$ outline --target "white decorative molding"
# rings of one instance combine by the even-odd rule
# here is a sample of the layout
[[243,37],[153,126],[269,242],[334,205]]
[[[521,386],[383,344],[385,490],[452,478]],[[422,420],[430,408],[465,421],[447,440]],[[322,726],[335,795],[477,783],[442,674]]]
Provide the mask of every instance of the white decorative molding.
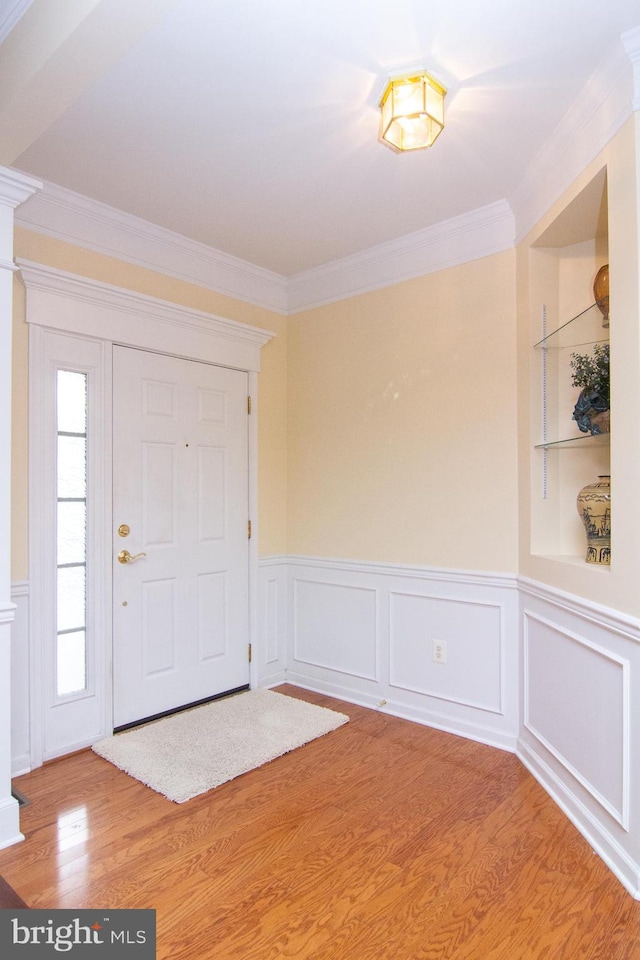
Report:
[[[523,616],[524,641],[523,654],[523,725],[561,765],[593,798],[605,811],[625,829],[629,830],[630,794],[630,665],[627,659],[547,618],[524,609]],[[531,682],[531,646],[535,641],[533,631],[536,626],[551,631],[557,641],[566,640],[575,648],[574,670],[578,669],[585,655],[595,655],[615,665],[620,670],[618,698],[620,702],[615,704],[611,696],[609,715],[617,705],[621,713],[621,728],[606,743],[606,757],[594,755],[598,729],[610,719],[601,715],[593,716],[594,728],[591,732],[582,724],[575,738],[582,744],[589,743],[589,756],[601,765],[619,756],[620,766],[619,779],[609,770],[606,789],[617,792],[617,803],[607,797],[578,766],[578,762],[572,761],[554,741],[558,739],[555,734],[545,735],[533,719],[531,708],[532,695]],[[536,691],[545,701],[545,718],[551,715],[554,705],[549,702],[549,691]],[[554,673],[558,668],[552,663],[548,668]],[[565,700],[568,693],[566,687],[563,693]],[[560,736],[565,734],[565,730],[558,730]]]
[[308,567],[369,575],[379,575],[387,577],[415,578],[426,581],[515,589],[517,585],[517,578],[515,574],[499,572],[493,573],[463,569],[432,567],[420,565],[394,564],[375,561],[355,561],[338,558],[317,557],[301,555],[292,555],[285,558],[286,562],[297,567]]
[[13,622],[15,618],[15,614],[16,606],[14,602],[0,600],[0,624],[9,624]]
[[[291,556],[285,559],[289,586],[288,647],[286,673],[287,681],[504,749],[515,750],[517,740],[518,700],[515,679],[518,673],[518,600],[515,575],[309,557]],[[433,664],[431,647],[434,635],[450,642],[447,666]],[[409,598],[402,610],[402,627],[398,627],[397,598]]]
[[24,260],[17,260],[27,291],[27,322],[84,336],[110,340],[125,345],[130,345],[258,372],[260,365],[260,348],[275,335],[268,331],[224,318]]
[[11,635],[11,776],[15,777],[27,773],[31,769],[30,750],[30,700],[29,696],[30,684],[29,635],[29,583],[25,581],[17,581],[11,584],[11,597],[16,606],[16,613]]
[[[12,325],[13,283],[5,269],[2,273],[3,281],[0,285],[0,417],[0,462],[2,466],[0,473],[0,848],[24,839],[19,829],[19,811],[17,802],[11,794],[11,643],[12,625],[15,615],[14,604],[7,600],[10,589],[11,544],[10,531],[11,503],[11,407]],[[0,170],[0,262],[5,265],[13,260],[13,244],[15,208],[40,187],[39,182],[2,166]]]
[[293,276],[288,281],[288,313],[294,313],[382,288],[510,249],[515,245],[515,222],[511,208],[505,199],[491,204],[394,240]]
[[511,248],[514,244],[515,228],[513,215],[507,202],[503,200],[359,253],[287,278],[51,183],[45,182],[42,191],[22,206],[16,217],[16,225],[106,255],[284,314],[292,313],[410,279]]
[[[4,167],[0,167],[0,203],[15,208],[24,203],[43,187],[41,182],[18,171]],[[17,214],[14,214],[14,223],[17,223]]]
[[296,664],[319,668],[366,681],[378,681],[377,657],[378,649],[377,592],[376,587],[294,575],[292,583],[292,612],[293,632],[292,659]]
[[640,866],[610,832],[595,818],[593,814],[556,774],[546,762],[525,743],[519,741],[517,755],[526,768],[579,831],[595,852],[605,863],[630,894],[636,899],[640,899]]
[[258,586],[259,594],[258,613],[259,621],[255,634],[260,637],[255,680],[251,686],[272,686],[286,681],[286,653],[288,610],[288,599],[286,558],[281,557],[258,558]]
[[622,42],[618,42],[600,63],[552,134],[529,163],[519,184],[508,198],[516,218],[515,242],[519,243],[604,148],[631,115],[633,95],[630,62]]
[[18,816],[19,810],[17,801],[10,795],[6,798],[0,798],[0,850],[8,847],[24,840],[25,838],[18,828],[19,817]]
[[518,587],[522,593],[530,597],[538,598],[551,604],[557,609],[572,614],[593,625],[604,628],[609,632],[629,640],[640,643],[640,619],[628,615],[616,610],[529,578],[520,576],[517,580]]
[[[458,597],[444,597],[428,593],[390,590],[389,595],[389,686],[481,711],[502,715],[504,695],[504,639],[503,608],[501,604]],[[452,643],[450,653],[453,660],[446,665],[453,669],[450,673],[442,665],[433,663],[431,640],[440,638]],[[400,662],[403,655],[405,672],[401,671]]]
[[640,755],[633,733],[640,715],[632,688],[640,664],[639,619],[525,577],[518,578],[521,602],[522,686],[522,717],[516,753],[628,890],[640,899],[640,865],[637,861],[637,831],[632,814],[637,802],[637,773]]
[[15,221],[18,226],[166,275],[281,314],[287,312],[286,279],[277,274],[92,199],[45,181],[41,192],[22,207]]
[[627,55],[632,65],[633,71],[634,92],[633,107],[634,111],[640,110],[640,25],[626,32],[621,35],[621,40]]

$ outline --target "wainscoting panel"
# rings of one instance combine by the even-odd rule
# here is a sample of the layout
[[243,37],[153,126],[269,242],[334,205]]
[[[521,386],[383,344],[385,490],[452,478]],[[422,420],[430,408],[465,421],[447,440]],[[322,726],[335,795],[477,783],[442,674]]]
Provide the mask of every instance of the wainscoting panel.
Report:
[[[288,566],[290,604],[287,677],[291,682],[513,751],[517,740],[518,694],[515,684],[506,681],[518,673],[518,609],[515,578],[499,575],[290,556]],[[447,663],[433,662],[433,639],[447,642]]]
[[[502,639],[500,605],[415,594],[390,592],[390,686],[498,714],[502,712]],[[434,645],[438,640],[446,644],[446,663],[434,662]]]
[[11,753],[12,758],[11,769],[12,778],[30,770],[30,718],[29,631],[28,627],[29,595],[28,582],[13,582],[11,589],[11,600],[16,605],[15,618],[11,626]]
[[259,647],[254,659],[255,665],[252,680],[256,685],[269,687],[286,681],[286,658],[288,603],[287,565],[286,558],[270,557],[259,560],[259,621],[258,625]]
[[640,628],[636,620],[524,578],[520,582],[522,650],[522,720],[517,754],[632,894],[640,897],[640,836],[635,818],[640,792],[640,745],[632,734],[640,728],[640,705],[635,679],[640,669]]
[[375,588],[343,583],[339,584],[317,579],[307,579],[296,575],[293,579],[293,660],[297,663],[322,668],[366,680],[377,681],[376,655],[377,647],[377,594]]
[[550,621],[526,611],[524,617],[524,725],[531,733],[623,827],[628,828],[629,804],[629,662],[565,629],[560,629]]

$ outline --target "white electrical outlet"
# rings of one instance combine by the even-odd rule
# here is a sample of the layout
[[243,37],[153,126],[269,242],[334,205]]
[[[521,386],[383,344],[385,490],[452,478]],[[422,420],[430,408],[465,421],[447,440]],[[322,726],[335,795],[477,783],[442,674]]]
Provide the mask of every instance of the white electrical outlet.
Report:
[[446,664],[447,660],[447,641],[434,639],[432,643],[432,653],[434,662],[442,664]]

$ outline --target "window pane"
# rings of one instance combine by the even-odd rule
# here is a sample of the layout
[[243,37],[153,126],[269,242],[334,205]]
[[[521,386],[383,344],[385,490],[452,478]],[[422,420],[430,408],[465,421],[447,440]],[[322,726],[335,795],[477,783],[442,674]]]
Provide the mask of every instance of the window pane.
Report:
[[85,502],[58,502],[57,548],[57,564],[85,563],[86,541],[86,507]]
[[59,370],[57,376],[57,419],[58,431],[77,433],[86,433],[86,392],[87,378],[86,374]]
[[82,691],[86,688],[86,647],[84,630],[73,633],[65,634],[57,637],[57,693],[59,697]]
[[80,567],[58,568],[57,613],[57,631],[85,628],[85,567]]
[[87,374],[58,370],[57,375],[57,602],[57,696],[63,696],[82,691],[87,687],[86,668],[86,471],[87,443],[85,434],[87,419]]
[[71,497],[84,498],[86,493],[86,439],[78,437],[58,436],[58,498],[67,498]]

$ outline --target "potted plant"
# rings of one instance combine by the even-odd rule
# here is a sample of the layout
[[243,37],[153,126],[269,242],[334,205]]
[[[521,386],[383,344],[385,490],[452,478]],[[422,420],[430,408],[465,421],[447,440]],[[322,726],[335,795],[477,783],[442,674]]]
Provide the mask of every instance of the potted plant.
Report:
[[594,434],[608,433],[610,428],[610,387],[609,364],[609,343],[594,345],[592,353],[588,354],[571,353],[572,384],[582,389],[572,415],[581,432]]

